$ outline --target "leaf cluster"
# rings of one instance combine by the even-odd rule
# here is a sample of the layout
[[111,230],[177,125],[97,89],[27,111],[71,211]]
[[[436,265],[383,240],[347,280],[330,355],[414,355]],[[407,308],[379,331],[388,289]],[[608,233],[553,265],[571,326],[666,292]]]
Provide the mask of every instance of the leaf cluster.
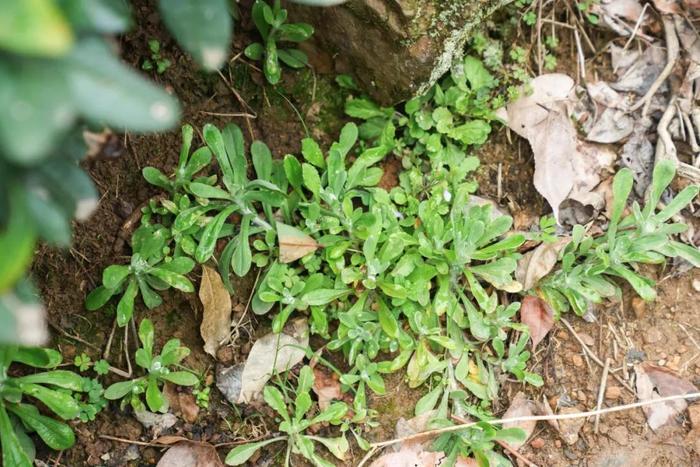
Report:
[[262,0],[256,0],[252,8],[252,18],[263,41],[250,44],[243,52],[249,58],[256,61],[263,61],[263,69],[265,77],[270,84],[275,85],[280,81],[282,72],[280,62],[292,68],[302,68],[308,65],[308,58],[305,53],[296,48],[284,48],[279,46],[279,42],[287,42],[298,43],[309,39],[313,34],[314,30],[312,26],[306,23],[286,23],[287,17],[287,10],[282,8],[280,0],[275,0],[273,6]]
[[[140,323],[138,335],[142,346],[136,351],[136,364],[144,370],[145,375],[137,378],[112,384],[105,390],[104,397],[108,400],[121,400],[122,408],[129,403],[136,412],[141,412],[147,409],[153,412],[167,412],[169,405],[167,398],[163,394],[161,387],[166,382],[183,386],[194,386],[199,383],[199,378],[190,371],[181,370],[173,371],[172,367],[178,366],[190,353],[189,349],[181,345],[179,339],[170,339],[163,345],[160,354],[154,354],[154,344],[155,334],[152,322],[144,318]],[[141,395],[145,395],[146,405],[142,402]]]

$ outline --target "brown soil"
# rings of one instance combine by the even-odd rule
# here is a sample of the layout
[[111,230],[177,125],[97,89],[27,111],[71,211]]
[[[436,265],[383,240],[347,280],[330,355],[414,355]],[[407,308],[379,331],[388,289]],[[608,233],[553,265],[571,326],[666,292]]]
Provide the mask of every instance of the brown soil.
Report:
[[[134,209],[157,192],[142,179],[140,170],[148,164],[169,171],[176,163],[180,142],[178,129],[165,134],[142,136],[129,134],[118,140],[125,148],[118,158],[106,154],[84,163],[102,195],[98,211],[85,223],[76,225],[73,247],[66,251],[43,247],[38,253],[32,270],[47,306],[56,344],[68,362],[82,351],[99,360],[112,329],[114,309],[88,313],[83,309],[84,296],[99,284],[102,269],[110,264],[127,261],[128,250],[113,251],[121,228]],[[174,63],[163,75],[150,75],[173,92],[183,104],[183,121],[199,129],[207,122],[223,125],[232,121],[240,125],[249,141],[254,138],[266,141],[276,158],[299,151],[299,141],[306,133],[298,112],[314,137],[327,143],[342,125],[342,97],[332,91],[332,76],[316,76],[310,72],[284,73],[284,86],[289,102],[263,83],[261,75],[239,59],[223,70],[223,77],[201,73],[166,33],[150,1],[133,1],[138,28],[123,38],[120,45],[124,59],[137,69],[148,55],[147,40],[160,39],[163,55]],[[632,305],[632,296],[628,292],[623,303],[597,310],[598,322],[589,324],[573,316],[566,316],[578,333],[593,341],[593,348],[601,359],[611,357],[613,370],[623,367],[625,356],[640,350],[647,359],[679,371],[682,376],[700,386],[700,315],[692,282],[700,279],[700,273],[696,272],[660,280],[658,300],[642,309]],[[687,421],[679,416],[679,426],[654,433],[650,431],[640,410],[602,417],[598,435],[592,432],[592,423],[585,423],[579,441],[568,447],[552,428],[540,423],[530,441],[542,438],[543,448],[524,447],[522,453],[539,466],[698,465],[700,460],[686,439]],[[535,400],[545,396],[555,405],[568,403],[582,410],[595,407],[602,369],[582,356],[579,344],[562,325],[558,324],[532,360],[532,367],[546,378],[542,391],[510,383],[504,390],[496,413],[503,412],[516,392],[524,390]],[[495,199],[515,217],[515,228],[528,229],[548,208],[532,186],[533,160],[525,140],[508,141],[505,130],[500,128],[477,154],[483,163],[477,174],[481,195]],[[77,437],[76,447],[59,455],[42,450],[39,457],[51,465],[80,466],[154,465],[160,456],[161,449],[103,439],[103,435],[147,443],[155,437],[135,420],[130,412],[112,405],[92,422],[74,425]],[[268,409],[254,407],[242,410],[229,405],[213,387],[209,410],[202,410],[194,424],[181,421],[164,433],[217,444],[256,438],[274,429]],[[203,352],[197,324],[202,308],[194,295],[164,294],[164,305],[149,312],[141,306],[136,312],[155,321],[159,346],[169,337],[179,337],[192,351],[185,364],[199,372],[214,375],[216,362]],[[366,435],[372,441],[392,438],[398,418],[410,418],[423,390],[408,390],[400,373],[387,378],[387,396],[371,398],[370,405],[380,412],[379,426]],[[250,348],[248,331],[253,338],[267,330],[267,323],[250,321],[236,343],[221,351],[220,359],[227,364],[244,360]],[[235,284],[234,309],[241,310],[253,288],[254,274]],[[122,330],[116,330],[109,360],[113,365],[126,370]],[[253,40],[247,20],[237,29],[232,56]],[[393,158],[385,164],[386,173],[381,184],[395,186],[400,164]],[[255,462],[267,466],[281,453],[273,446]],[[620,399],[606,400],[605,406],[635,401],[634,395],[622,389]],[[355,465],[364,454],[355,446],[348,464]],[[231,117],[227,114],[254,112],[258,118]],[[235,89],[246,104],[238,100],[231,89]],[[562,62],[563,69],[571,68],[571,62]],[[110,376],[102,384],[114,382]],[[135,340],[130,332],[129,345]]]

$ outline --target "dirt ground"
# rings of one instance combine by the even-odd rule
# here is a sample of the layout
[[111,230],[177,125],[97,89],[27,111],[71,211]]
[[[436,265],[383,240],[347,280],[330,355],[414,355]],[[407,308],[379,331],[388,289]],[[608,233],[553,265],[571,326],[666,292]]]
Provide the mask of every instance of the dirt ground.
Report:
[[[101,192],[100,207],[86,223],[76,225],[73,247],[65,251],[42,247],[32,270],[47,306],[55,342],[68,362],[82,351],[99,360],[114,326],[114,308],[88,313],[82,304],[87,293],[99,284],[102,268],[126,260],[127,251],[119,233],[126,219],[156,192],[143,179],[139,171],[148,164],[168,171],[176,164],[180,143],[179,130],[165,134],[114,136],[99,156],[83,163]],[[160,39],[163,55],[174,63],[164,74],[150,76],[175,94],[183,104],[183,120],[199,130],[206,121],[219,125],[233,121],[240,125],[249,141],[252,137],[266,141],[276,157],[299,152],[299,142],[306,132],[297,112],[303,117],[311,135],[326,142],[342,124],[342,102],[332,85],[333,74],[316,75],[309,71],[285,73],[285,98],[264,86],[262,76],[241,59],[231,61],[220,76],[201,73],[170,39],[149,2],[140,1],[134,9],[138,27],[119,42],[124,59],[138,69],[148,55],[147,40]],[[700,273],[696,270],[672,276],[674,269],[648,271],[659,280],[659,299],[645,307],[627,291],[623,302],[598,309],[596,322],[588,323],[572,315],[565,316],[579,336],[601,360],[611,358],[611,373],[627,381],[635,361],[648,360],[679,372],[684,377],[700,387],[700,310],[698,288]],[[698,440],[687,437],[689,421],[679,416],[678,425],[654,433],[648,428],[641,409],[601,417],[597,435],[589,419],[572,445],[565,444],[554,429],[541,422],[521,454],[540,466],[633,466],[638,465],[683,466],[699,465]],[[517,391],[525,391],[534,401],[546,397],[555,411],[564,406],[584,410],[595,408],[603,369],[584,354],[575,336],[559,322],[530,363],[546,379],[541,391],[512,383],[506,386],[494,414],[502,414]],[[155,465],[163,449],[147,445],[154,437],[127,411],[118,411],[114,404],[93,422],[76,424],[77,446],[61,454],[41,452],[39,457],[50,465],[81,466]],[[515,217],[516,227],[527,228],[548,209],[532,185],[533,160],[525,140],[509,141],[501,127],[478,153],[483,164],[478,173],[481,195],[495,199]],[[221,446],[220,454],[226,454],[231,444],[267,435],[265,421],[270,414],[265,408],[234,408],[212,387],[210,407],[190,423],[182,420],[162,434],[177,435]],[[185,364],[199,372],[215,375],[216,362],[203,352],[197,325],[202,309],[195,295],[164,294],[164,304],[154,310],[137,309],[137,314],[153,319],[160,341],[175,336],[193,351]],[[421,392],[406,389],[400,373],[387,380],[387,395],[374,398],[369,404],[380,412],[379,427],[367,435],[371,441],[391,438],[398,418],[411,416]],[[219,352],[220,363],[226,365],[244,360],[254,339],[268,330],[268,322],[245,318],[237,342]],[[637,398],[613,378],[609,378],[604,406],[633,402]],[[112,365],[126,370],[123,330],[115,331],[109,359]],[[235,284],[234,309],[240,314],[252,290],[255,274]],[[237,29],[233,57],[251,41],[250,25],[245,23]],[[273,449],[256,460],[256,465],[269,465],[277,454]],[[320,68],[333,71],[327,57],[311,56],[312,61],[324,62]],[[390,161],[383,184],[396,183]],[[364,454],[355,447],[349,465],[356,464]],[[142,443],[137,444],[101,438],[109,436]],[[129,332],[127,345],[132,346],[136,333]],[[230,115],[251,114],[250,118]]]

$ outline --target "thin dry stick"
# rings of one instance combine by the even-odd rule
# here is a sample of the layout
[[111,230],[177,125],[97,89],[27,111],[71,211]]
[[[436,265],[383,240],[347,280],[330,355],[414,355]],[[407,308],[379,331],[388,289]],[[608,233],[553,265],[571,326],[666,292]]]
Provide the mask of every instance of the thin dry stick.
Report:
[[[589,349],[570,324],[566,319],[560,317],[560,322],[562,322],[572,334],[592,360],[597,363],[600,367],[604,367],[604,363]],[[629,385],[629,384],[617,375],[613,373],[613,377],[624,387],[633,394],[637,394]]]
[[[600,410],[601,409],[605,391],[606,390],[607,380],[611,360],[608,356],[605,361],[599,389],[596,410]],[[595,415],[594,427],[594,431],[596,434],[598,433],[600,414]]]
[[[616,406],[598,410],[593,410],[582,412],[562,414],[534,416],[527,416],[502,419],[487,421],[492,425],[501,425],[505,423],[516,423],[534,421],[567,420],[589,417],[639,408],[661,403],[673,401],[700,398],[700,392],[692,392],[694,393],[681,394]],[[420,438],[458,431],[475,426],[484,422],[478,421],[455,425],[412,434],[407,436],[380,442],[371,443],[372,448],[378,449],[387,446]]]
[[680,49],[678,37],[676,33],[675,24],[671,18],[664,15],[662,19],[664,26],[667,51],[667,62],[665,67],[644,96],[630,108],[630,112],[634,112],[643,106],[642,117],[646,117],[653,97],[667,78],[669,77],[678,59]]
[[628,40],[625,44],[623,48],[623,53],[627,49],[632,42],[636,35],[644,19],[646,11],[650,4],[645,4],[632,32]]
[[538,467],[538,465],[534,463],[518,452],[505,442],[498,440],[496,442],[504,449],[522,462],[529,467]]

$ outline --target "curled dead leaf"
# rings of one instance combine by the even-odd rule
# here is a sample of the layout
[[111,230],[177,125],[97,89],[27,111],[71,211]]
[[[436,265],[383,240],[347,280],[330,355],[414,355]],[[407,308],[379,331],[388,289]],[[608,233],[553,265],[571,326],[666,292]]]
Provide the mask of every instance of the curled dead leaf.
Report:
[[532,349],[534,350],[536,347],[552,328],[554,323],[553,309],[545,301],[535,296],[527,296],[523,298],[520,313],[521,322],[527,325],[530,331],[530,335],[532,340]]
[[203,305],[203,315],[202,322],[200,326],[200,333],[204,342],[204,350],[209,354],[216,357],[216,352],[222,342],[228,337],[231,324],[231,316],[232,304],[230,295],[226,289],[220,276],[217,271],[203,264],[202,269],[202,277],[199,292],[199,297]]
[[516,280],[523,285],[523,290],[529,290],[535,286],[539,280],[546,276],[554,267],[557,264],[559,252],[571,241],[571,237],[563,237],[552,243],[542,243],[534,249],[524,254],[519,261],[515,274]]
[[290,322],[280,334],[271,333],[267,334],[255,342],[244,364],[218,370],[216,386],[232,404],[249,403],[258,398],[267,382],[274,374],[289,370],[303,360],[305,356],[305,350],[308,346],[309,340],[309,329],[307,320],[301,318]]

